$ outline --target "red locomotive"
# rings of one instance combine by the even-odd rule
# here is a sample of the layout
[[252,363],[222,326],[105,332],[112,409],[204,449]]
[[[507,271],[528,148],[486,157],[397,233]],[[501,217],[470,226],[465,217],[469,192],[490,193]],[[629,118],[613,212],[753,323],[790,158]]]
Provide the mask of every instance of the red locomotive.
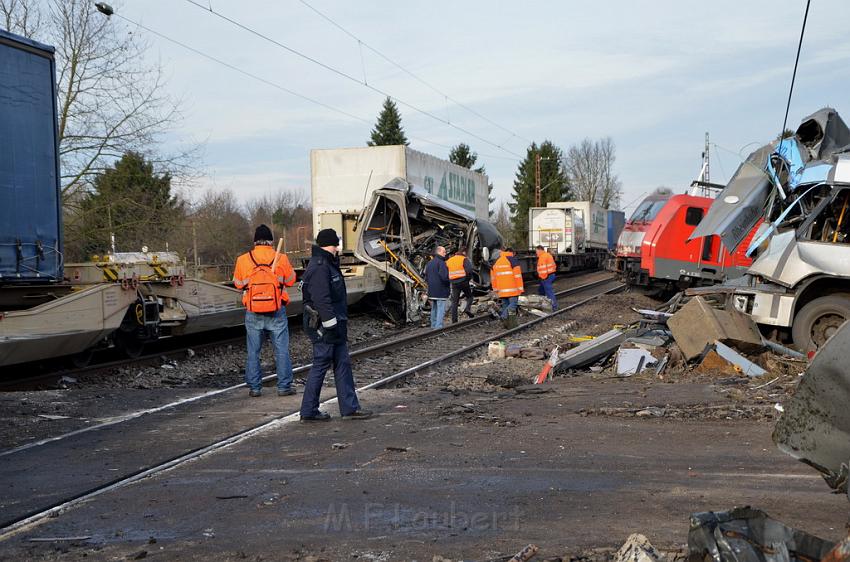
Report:
[[649,280],[645,270],[641,266],[641,248],[645,234],[647,230],[672,194],[671,190],[659,189],[648,196],[643,200],[625,224],[617,241],[613,270],[629,285],[649,285]]
[[[691,286],[709,285],[742,275],[753,261],[744,255],[749,242],[742,243],[733,255],[721,243],[718,236],[714,236],[687,241],[689,237],[707,212],[714,198],[684,194],[674,195],[656,192],[645,199],[634,213],[624,229],[618,242],[616,262],[618,272],[627,284],[646,287],[661,291],[678,290]],[[754,228],[749,237],[755,233]]]
[[641,269],[645,271],[651,285],[660,289],[671,289],[680,290],[691,286],[710,285],[743,275],[753,261],[744,254],[755,231],[751,231],[747,240],[739,246],[735,253],[730,253],[716,235],[688,241],[690,236],[707,212],[713,202],[713,198],[682,194],[670,197],[646,231],[641,248]]

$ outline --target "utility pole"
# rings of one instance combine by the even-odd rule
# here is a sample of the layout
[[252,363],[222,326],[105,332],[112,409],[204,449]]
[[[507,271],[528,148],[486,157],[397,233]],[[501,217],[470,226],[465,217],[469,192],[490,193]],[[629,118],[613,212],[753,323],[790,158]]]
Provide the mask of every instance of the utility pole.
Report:
[[110,241],[111,253],[114,255],[116,252],[116,247],[115,236],[113,228],[111,208],[111,204],[107,205],[108,226],[110,237]]
[[535,207],[542,207],[541,200],[541,156],[538,150],[536,154],[535,163],[536,176],[535,189]]
[[710,146],[709,141],[709,132],[705,132],[705,137],[704,160],[705,167],[704,180],[706,183],[710,183],[710,155],[709,150]]
[[198,278],[199,262],[197,246],[196,221],[192,220],[192,228],[193,250],[194,274],[194,278]]

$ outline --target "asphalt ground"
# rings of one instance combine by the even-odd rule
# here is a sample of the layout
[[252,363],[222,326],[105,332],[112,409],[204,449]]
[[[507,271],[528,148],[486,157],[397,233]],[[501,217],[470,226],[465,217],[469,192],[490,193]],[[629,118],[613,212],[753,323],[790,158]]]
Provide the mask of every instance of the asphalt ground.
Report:
[[[431,560],[435,554],[451,559],[486,560],[513,553],[532,541],[541,547],[541,557],[560,556],[590,547],[617,547],[631,532],[644,532],[657,547],[679,547],[686,541],[689,513],[751,504],[790,525],[835,541],[843,536],[848,513],[847,499],[831,494],[816,472],[779,452],[770,441],[771,423],[747,420],[682,420],[580,416],[579,410],[595,407],[718,404],[729,401],[708,385],[572,377],[545,385],[549,393],[447,391],[438,385],[363,392],[361,402],[379,413],[374,419],[313,424],[285,423],[153,477],[103,494],[1,541],[0,559],[111,560],[139,557],[162,560]],[[194,432],[199,440],[209,440],[240,416],[263,418],[282,412],[279,398],[243,399],[209,404],[203,419],[174,422],[175,432]],[[128,433],[127,440],[136,443],[140,462],[172,440],[172,434],[151,434],[147,440]],[[44,459],[56,479],[65,478],[65,461]],[[10,477],[39,493],[28,473]]]

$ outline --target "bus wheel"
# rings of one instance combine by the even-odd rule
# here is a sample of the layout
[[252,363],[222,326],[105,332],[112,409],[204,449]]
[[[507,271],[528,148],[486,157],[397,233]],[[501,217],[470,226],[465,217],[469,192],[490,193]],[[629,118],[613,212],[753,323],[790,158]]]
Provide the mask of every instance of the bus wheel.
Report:
[[792,335],[794,343],[804,353],[817,350],[827,341],[850,316],[850,295],[842,293],[825,296],[815,299],[808,303],[798,311],[794,319],[792,329]]

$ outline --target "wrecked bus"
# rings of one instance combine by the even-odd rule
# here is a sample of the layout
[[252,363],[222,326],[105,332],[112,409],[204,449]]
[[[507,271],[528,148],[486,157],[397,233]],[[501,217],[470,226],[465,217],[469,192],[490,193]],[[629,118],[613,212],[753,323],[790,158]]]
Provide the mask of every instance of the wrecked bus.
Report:
[[834,109],[824,108],[804,119],[793,136],[775,141],[753,152],[739,168],[690,238],[717,235],[732,251],[744,242],[747,235],[760,219],[765,219],[746,249],[753,260],[745,276],[723,288],[728,305],[749,314],[769,336],[782,340],[791,340],[801,351],[813,351],[822,346],[850,316],[850,130]]
[[418,321],[422,309],[427,306],[427,287],[424,280],[424,269],[438,246],[444,246],[449,254],[466,247],[473,266],[471,287],[486,290],[490,285],[490,267],[497,257],[502,240],[494,225],[486,220],[478,218],[471,212],[441,199],[401,178],[396,178],[381,188],[373,191],[371,199],[357,220],[355,256],[388,274],[387,292],[391,303],[403,307],[407,321]]
[[402,145],[311,150],[311,198],[315,233],[324,228],[334,228],[342,237],[342,256],[348,286],[359,286],[357,299],[369,294],[378,295],[380,304],[393,320],[417,321],[421,307],[428,307],[421,272],[437,245],[443,245],[451,252],[462,246],[468,247],[475,270],[472,281],[474,288],[489,288],[489,264],[496,259],[501,241],[498,231],[486,220],[489,215],[488,179],[485,175]]

